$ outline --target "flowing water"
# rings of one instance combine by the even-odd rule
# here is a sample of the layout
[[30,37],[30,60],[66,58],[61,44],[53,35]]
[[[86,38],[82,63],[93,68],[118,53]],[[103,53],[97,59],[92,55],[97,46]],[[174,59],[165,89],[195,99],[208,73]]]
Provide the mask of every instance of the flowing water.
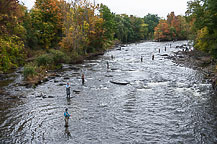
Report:
[[[188,42],[186,41],[172,43],[172,48],[167,47],[167,52],[164,48],[166,43],[147,42],[136,44],[130,44],[120,49],[116,48],[107,52],[103,55],[91,60],[86,60],[83,64],[71,65],[64,65],[66,70],[58,73],[59,76],[49,80],[49,81],[40,85],[34,89],[33,88],[27,89],[21,86],[16,87],[13,83],[6,88],[14,95],[19,95],[19,98],[0,98],[0,143],[39,143],[62,144],[66,143],[75,144],[144,144],[148,143],[155,144],[171,143],[200,144],[217,143],[217,99],[212,90],[210,84],[205,82],[202,72],[174,64],[170,59],[163,58],[162,54],[172,55],[172,52],[178,50],[174,47]],[[69,122],[69,127],[64,127],[64,111],[66,107],[71,115]],[[66,99],[65,85],[68,80],[70,82],[72,94],[70,99]],[[85,73],[85,84],[81,86],[81,73]],[[128,85],[118,85],[110,81],[123,83]],[[155,55],[154,60],[151,59],[153,54]],[[107,69],[107,61],[109,64],[109,69]],[[139,60],[143,55],[143,61]],[[160,47],[161,53],[158,52]],[[21,79],[20,75],[17,79]],[[111,58],[112,54],[114,58]]]

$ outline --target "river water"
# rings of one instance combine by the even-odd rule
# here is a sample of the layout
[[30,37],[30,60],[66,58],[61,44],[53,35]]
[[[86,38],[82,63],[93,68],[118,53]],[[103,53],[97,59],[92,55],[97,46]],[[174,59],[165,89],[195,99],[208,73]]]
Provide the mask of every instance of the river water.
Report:
[[[59,76],[49,80],[49,81],[40,85],[34,89],[14,86],[17,80],[6,88],[12,95],[19,95],[19,98],[12,99],[1,97],[0,102],[0,143],[37,143],[62,144],[66,143],[75,144],[144,144],[148,143],[155,144],[171,143],[200,144],[217,143],[217,99],[213,93],[211,85],[204,80],[203,74],[199,71],[177,65],[170,60],[163,57],[162,54],[172,55],[177,49],[174,47],[188,42],[186,41],[172,42],[172,48],[163,49],[167,43],[147,42],[136,44],[130,44],[120,50],[118,48],[108,51],[103,55],[91,60],[86,60],[83,64],[71,65],[64,65],[66,71],[58,72]],[[69,127],[64,127],[64,111],[66,107],[71,115],[69,122]],[[68,80],[70,82],[72,94],[70,99],[66,99],[65,85]],[[85,73],[85,84],[81,86],[81,73]],[[110,81],[130,83],[126,85],[120,85],[112,83]],[[107,69],[107,61],[109,64],[109,69]],[[155,57],[153,61],[152,58],[153,53]],[[143,62],[139,59],[143,56]],[[17,79],[21,79],[20,75]],[[113,60],[110,55],[113,55]]]

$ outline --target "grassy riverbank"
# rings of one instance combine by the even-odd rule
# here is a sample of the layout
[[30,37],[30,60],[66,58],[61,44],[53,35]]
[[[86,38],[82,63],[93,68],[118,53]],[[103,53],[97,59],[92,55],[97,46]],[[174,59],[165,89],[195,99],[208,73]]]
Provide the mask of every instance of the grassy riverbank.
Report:
[[51,77],[55,76],[55,72],[62,69],[62,64],[73,64],[82,63],[85,59],[89,59],[89,58],[104,54],[105,51],[112,48],[117,45],[121,42],[116,40],[111,43],[102,49],[91,53],[87,53],[82,55],[76,55],[78,56],[73,55],[69,55],[68,52],[66,52],[59,50],[52,49],[48,51],[36,51],[34,52],[39,54],[30,57],[25,61],[27,62],[24,68],[23,72],[24,78],[24,85],[33,86],[35,86],[43,82],[48,80],[49,77]]

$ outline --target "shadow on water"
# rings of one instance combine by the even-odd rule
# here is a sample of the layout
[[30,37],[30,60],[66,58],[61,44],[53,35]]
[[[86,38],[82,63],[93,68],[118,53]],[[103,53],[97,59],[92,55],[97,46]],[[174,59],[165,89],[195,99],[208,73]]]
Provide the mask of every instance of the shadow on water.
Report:
[[68,97],[67,99],[66,97],[67,103],[67,105],[71,105],[71,98],[73,97]]
[[[126,46],[120,49],[113,49],[94,59],[90,59],[81,64],[71,65],[64,65],[65,70],[58,73],[59,77],[52,79],[47,82],[40,85],[34,89],[26,89],[25,87],[12,85],[3,89],[7,92],[23,97],[13,98],[0,97],[0,143],[97,143],[198,143],[215,143],[217,140],[217,101],[214,95],[210,84],[204,81],[203,74],[196,70],[179,66],[170,60],[165,58],[159,54],[159,48],[162,55],[172,55],[174,51],[177,51],[176,46],[187,42],[186,41],[174,42],[171,48],[164,50],[167,43],[144,42],[136,45],[132,44]],[[67,107],[70,115],[69,127],[64,127],[64,111]],[[65,85],[68,81],[71,86],[71,97],[66,99]],[[81,86],[81,75],[83,72],[85,76],[85,84]],[[154,60],[151,59],[153,54],[155,55]],[[141,62],[141,55],[143,59]],[[109,67],[107,65],[108,61]]]
[[67,138],[68,141],[71,137],[71,134],[68,127],[65,127],[65,134]]

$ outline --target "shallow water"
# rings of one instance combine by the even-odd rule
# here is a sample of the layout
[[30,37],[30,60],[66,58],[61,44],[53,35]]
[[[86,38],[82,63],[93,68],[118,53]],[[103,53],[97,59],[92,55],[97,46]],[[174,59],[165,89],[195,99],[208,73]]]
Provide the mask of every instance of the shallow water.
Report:
[[[136,44],[131,44],[119,50],[114,49],[107,52],[102,56],[91,60],[86,60],[83,64],[73,65],[76,69],[70,68],[72,65],[64,65],[68,70],[59,73],[61,77],[57,77],[33,89],[27,89],[23,87],[15,87],[13,84],[9,85],[11,94],[22,96],[16,99],[0,98],[0,143],[70,143],[93,144],[146,143],[213,143],[217,142],[217,102],[212,90],[210,84],[205,82],[203,75],[199,71],[184,67],[178,65],[160,55],[165,54],[171,55],[173,51],[177,51],[174,46],[188,42],[186,41],[172,43],[172,48],[167,47],[167,51],[163,51],[166,43],[147,42]],[[78,93],[72,92],[72,98],[66,100],[65,85],[68,80],[71,85],[71,90],[81,91]],[[71,115],[68,128],[64,128],[64,118],[63,114],[66,107],[68,108]],[[81,86],[81,75],[82,71],[85,75],[85,85]],[[130,82],[126,85],[119,85],[111,83],[110,81],[123,82]],[[155,56],[155,60],[151,60],[153,53]],[[143,62],[139,61],[141,56],[143,56]],[[107,69],[107,62],[109,62],[109,69]],[[160,47],[161,53],[157,53]],[[113,54],[114,59],[110,58]],[[43,97],[39,97],[42,93]]]

